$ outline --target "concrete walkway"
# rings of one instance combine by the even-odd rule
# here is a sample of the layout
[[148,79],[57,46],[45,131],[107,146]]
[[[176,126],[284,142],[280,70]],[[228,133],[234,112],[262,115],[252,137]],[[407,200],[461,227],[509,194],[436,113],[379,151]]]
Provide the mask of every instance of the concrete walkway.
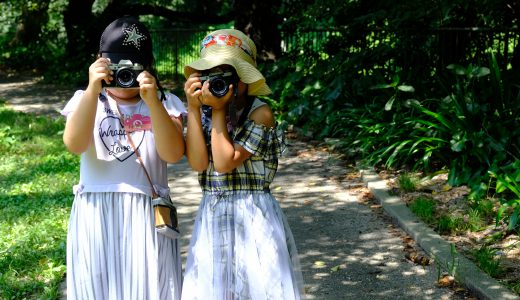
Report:
[[[359,175],[351,179],[346,179],[347,172],[357,172],[343,167],[344,163],[325,152],[314,150],[306,144],[298,141],[290,141],[290,154],[280,160],[279,172],[271,188],[284,210],[296,240],[300,256],[307,295],[311,299],[466,299],[450,289],[437,287],[437,271],[434,265],[424,266],[417,265],[406,259],[403,250],[403,239],[406,235],[403,231],[395,226],[391,219],[360,202],[360,198],[367,190]],[[184,262],[194,219],[201,194],[195,173],[190,170],[184,158],[182,162],[169,166],[172,196],[178,208],[181,228],[183,232],[182,243],[182,253]]]

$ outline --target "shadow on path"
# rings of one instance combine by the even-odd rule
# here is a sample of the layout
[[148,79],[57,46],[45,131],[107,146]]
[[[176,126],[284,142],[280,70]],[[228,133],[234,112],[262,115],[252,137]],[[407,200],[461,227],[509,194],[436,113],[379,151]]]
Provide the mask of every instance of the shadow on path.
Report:
[[75,91],[80,88],[73,86],[65,86],[46,83],[42,83],[40,78],[25,78],[16,80],[0,80],[0,99],[6,100],[9,106],[15,110],[40,115],[46,115],[54,117],[60,117],[59,113],[66,103],[73,95]]

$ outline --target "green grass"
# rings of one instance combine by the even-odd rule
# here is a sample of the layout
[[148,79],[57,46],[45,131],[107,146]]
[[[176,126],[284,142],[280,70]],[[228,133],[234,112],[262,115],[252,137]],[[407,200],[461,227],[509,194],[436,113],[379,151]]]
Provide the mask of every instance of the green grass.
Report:
[[445,214],[440,216],[437,222],[437,226],[439,233],[444,234],[450,234],[457,231],[457,229],[463,221],[463,219],[462,218],[458,216],[454,216],[450,214]]
[[413,192],[417,190],[417,187],[419,183],[419,179],[417,177],[410,173],[407,172],[402,174],[398,177],[398,184],[400,189],[406,192]]
[[62,141],[62,135],[64,120],[30,115],[13,111],[0,102],[0,176],[0,299],[57,299],[59,295],[59,284],[63,280],[66,269],[65,264],[67,221],[73,199],[72,186],[77,182],[79,174],[79,157],[66,151]]
[[496,201],[492,201],[488,199],[482,199],[478,201],[475,201],[471,203],[475,210],[479,212],[479,214],[483,216],[482,217],[490,219],[494,219],[496,215],[496,213],[494,210],[495,205]]
[[[478,201],[471,201],[467,199],[467,205],[446,208],[442,206],[437,207],[437,200],[432,199],[427,196],[419,196],[410,203],[409,207],[411,211],[423,221],[432,227],[437,229],[440,234],[457,235],[466,232],[475,232],[483,230],[487,228],[494,223],[495,210],[497,206],[493,199],[481,199]],[[505,232],[500,231],[486,236],[483,239],[484,243],[477,248],[470,249],[467,253],[472,260],[486,273],[495,278],[501,278],[508,270],[502,266],[500,248],[492,245],[504,238]],[[405,173],[398,178],[399,187],[402,191],[409,192],[415,191],[412,177]],[[453,256],[451,261],[441,262],[437,262],[441,268],[449,271],[452,276],[456,276],[456,260]],[[520,291],[520,280],[516,280],[508,282],[508,286],[517,293]],[[456,251],[452,243],[452,256]]]
[[520,294],[520,280],[519,282],[518,280],[508,285],[510,288],[518,294]]
[[435,209],[436,204],[434,200],[429,198],[419,197],[410,204],[410,210],[422,220],[427,223],[430,224],[434,221],[434,217]]
[[472,254],[480,268],[487,273],[492,277],[496,278],[503,273],[503,269],[500,263],[500,261],[497,255],[497,249],[492,249],[483,245],[482,247],[472,252]]
[[442,234],[451,234],[464,231],[470,231],[474,232],[482,230],[485,228],[486,224],[481,216],[481,212],[477,209],[469,208],[469,209],[464,216],[459,213],[454,213],[450,212],[440,215],[437,221],[437,225],[438,231]]

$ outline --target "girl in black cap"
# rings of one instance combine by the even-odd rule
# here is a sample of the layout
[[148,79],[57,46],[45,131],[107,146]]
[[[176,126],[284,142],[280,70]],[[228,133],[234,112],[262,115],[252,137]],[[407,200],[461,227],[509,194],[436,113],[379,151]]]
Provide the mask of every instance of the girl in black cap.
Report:
[[159,199],[167,205],[171,205],[167,177],[167,162],[176,162],[183,156],[185,147],[182,132],[182,115],[187,111],[178,97],[162,90],[152,68],[153,60],[151,37],[144,25],[131,16],[114,20],[105,30],[101,38],[99,57],[89,68],[89,82],[86,89],[77,91],[61,112],[67,119],[63,137],[64,143],[70,151],[81,155],[80,182],[74,188],[75,198],[70,217],[67,244],[67,295],[69,299],[179,299],[181,290],[181,267],[178,242],[174,226],[161,227],[166,231],[158,231],[156,224],[161,214],[156,214],[152,200]]

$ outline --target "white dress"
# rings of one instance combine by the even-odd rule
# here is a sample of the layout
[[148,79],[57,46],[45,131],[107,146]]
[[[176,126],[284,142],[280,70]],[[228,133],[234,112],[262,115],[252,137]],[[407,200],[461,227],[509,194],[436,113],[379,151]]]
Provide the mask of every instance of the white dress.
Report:
[[[284,300],[301,299],[303,292],[303,283],[297,251],[292,233],[280,206],[268,188],[275,175],[278,164],[278,157],[285,148],[283,132],[254,123],[247,119],[244,124],[233,131],[231,136],[234,142],[239,144],[253,155],[236,169],[228,173],[219,173],[215,171],[211,154],[209,168],[198,175],[203,192],[203,196],[195,222],[192,238],[190,243],[183,284],[182,299],[217,300],[234,299],[269,299]],[[207,117],[203,117],[203,124],[206,141],[210,141],[211,120]],[[265,104],[256,99],[251,110]]]
[[[154,217],[151,201],[152,190],[144,172],[126,138],[126,132],[113,101],[108,101],[104,92],[98,101],[94,133],[94,144],[81,155],[80,181],[74,188],[75,197],[70,216],[67,240],[67,299],[180,299],[182,278],[178,239],[171,239],[155,232]],[[119,110],[124,116],[125,124],[133,128],[132,138],[141,155],[158,193],[165,197],[169,196],[166,163],[160,159],[155,149],[148,108],[142,100],[134,105],[120,106]],[[186,111],[181,101],[174,95],[168,93],[163,105],[171,116],[178,117]],[[75,109],[84,91],[77,91],[61,112],[65,116]]]

